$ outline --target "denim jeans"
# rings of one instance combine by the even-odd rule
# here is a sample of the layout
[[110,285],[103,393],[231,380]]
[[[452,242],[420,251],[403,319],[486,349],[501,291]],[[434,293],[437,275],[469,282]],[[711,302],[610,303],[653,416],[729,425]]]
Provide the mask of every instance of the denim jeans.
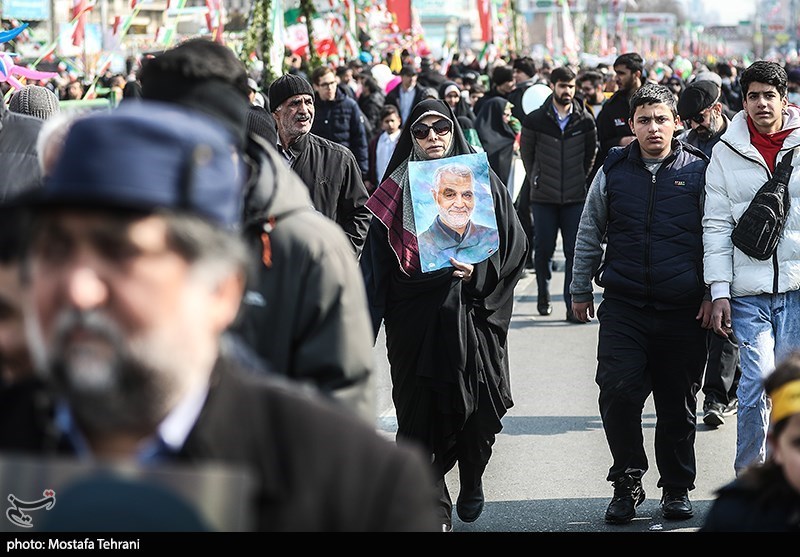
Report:
[[737,443],[734,467],[737,475],[750,464],[764,462],[766,455],[766,439],[769,417],[766,394],[763,387],[763,379],[774,370],[776,363],[782,360],[794,349],[800,348],[800,289],[784,293],[736,297],[731,299],[732,327],[739,341],[741,376],[737,392],[739,403],[737,422]]

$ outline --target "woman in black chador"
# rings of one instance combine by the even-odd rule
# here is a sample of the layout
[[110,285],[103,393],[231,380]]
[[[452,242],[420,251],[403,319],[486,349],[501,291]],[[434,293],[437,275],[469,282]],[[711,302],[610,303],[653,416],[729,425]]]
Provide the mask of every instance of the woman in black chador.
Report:
[[468,144],[451,108],[442,99],[418,102],[403,130],[383,181],[366,204],[374,214],[361,260],[376,337],[383,322],[393,385],[392,395],[398,418],[398,438],[420,443],[432,454],[432,464],[440,493],[440,515],[444,532],[451,530],[452,505],[444,477],[458,462],[460,482],[457,510],[462,521],[473,522],[481,514],[484,502],[482,477],[504,414],[512,406],[506,338],[512,313],[513,290],[522,274],[527,243],[506,186],[490,171],[490,184],[499,233],[499,249],[487,259],[473,265],[451,259],[452,266],[425,274],[421,270],[408,173],[408,161],[437,159],[475,152]]

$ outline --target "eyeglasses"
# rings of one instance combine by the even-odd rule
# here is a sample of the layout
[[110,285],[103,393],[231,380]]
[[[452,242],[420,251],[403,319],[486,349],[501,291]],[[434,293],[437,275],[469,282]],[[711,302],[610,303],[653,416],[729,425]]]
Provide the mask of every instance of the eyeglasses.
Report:
[[336,86],[336,82],[335,81],[331,81],[331,82],[318,83],[318,86],[322,88],[324,88]]
[[698,124],[703,124],[705,120],[705,116],[708,109],[706,109],[697,114],[693,115],[688,119]]
[[427,138],[431,129],[439,136],[443,136],[452,131],[452,123],[445,119],[440,119],[429,126],[423,123],[416,124],[411,128],[411,132],[414,137],[418,139],[423,139]]

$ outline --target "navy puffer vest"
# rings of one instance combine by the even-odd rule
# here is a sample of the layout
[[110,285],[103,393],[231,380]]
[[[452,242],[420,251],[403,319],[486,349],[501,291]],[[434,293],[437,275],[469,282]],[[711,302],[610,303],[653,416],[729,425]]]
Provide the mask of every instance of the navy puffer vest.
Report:
[[613,148],[604,162],[609,206],[606,255],[596,278],[606,297],[623,299],[640,307],[651,306],[660,309],[676,309],[700,305],[704,292],[703,273],[702,214],[707,158],[697,149],[674,140],[672,153],[665,159],[654,176],[644,165],[637,141],[624,148]]

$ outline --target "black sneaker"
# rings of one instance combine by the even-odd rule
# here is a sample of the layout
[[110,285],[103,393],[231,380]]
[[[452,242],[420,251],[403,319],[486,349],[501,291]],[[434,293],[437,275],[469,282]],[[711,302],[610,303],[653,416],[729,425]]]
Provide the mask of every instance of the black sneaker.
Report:
[[636,515],[635,508],[644,502],[646,496],[642,486],[641,480],[628,475],[624,475],[613,482],[614,490],[614,495],[605,513],[605,522],[613,524],[626,524],[631,522]]
[[688,489],[666,489],[665,487],[661,501],[661,506],[662,514],[665,519],[681,520],[693,517],[693,508],[688,496]]
[[707,425],[714,428],[724,425],[725,422],[724,417],[725,405],[717,402],[712,402],[704,404],[703,422]]

